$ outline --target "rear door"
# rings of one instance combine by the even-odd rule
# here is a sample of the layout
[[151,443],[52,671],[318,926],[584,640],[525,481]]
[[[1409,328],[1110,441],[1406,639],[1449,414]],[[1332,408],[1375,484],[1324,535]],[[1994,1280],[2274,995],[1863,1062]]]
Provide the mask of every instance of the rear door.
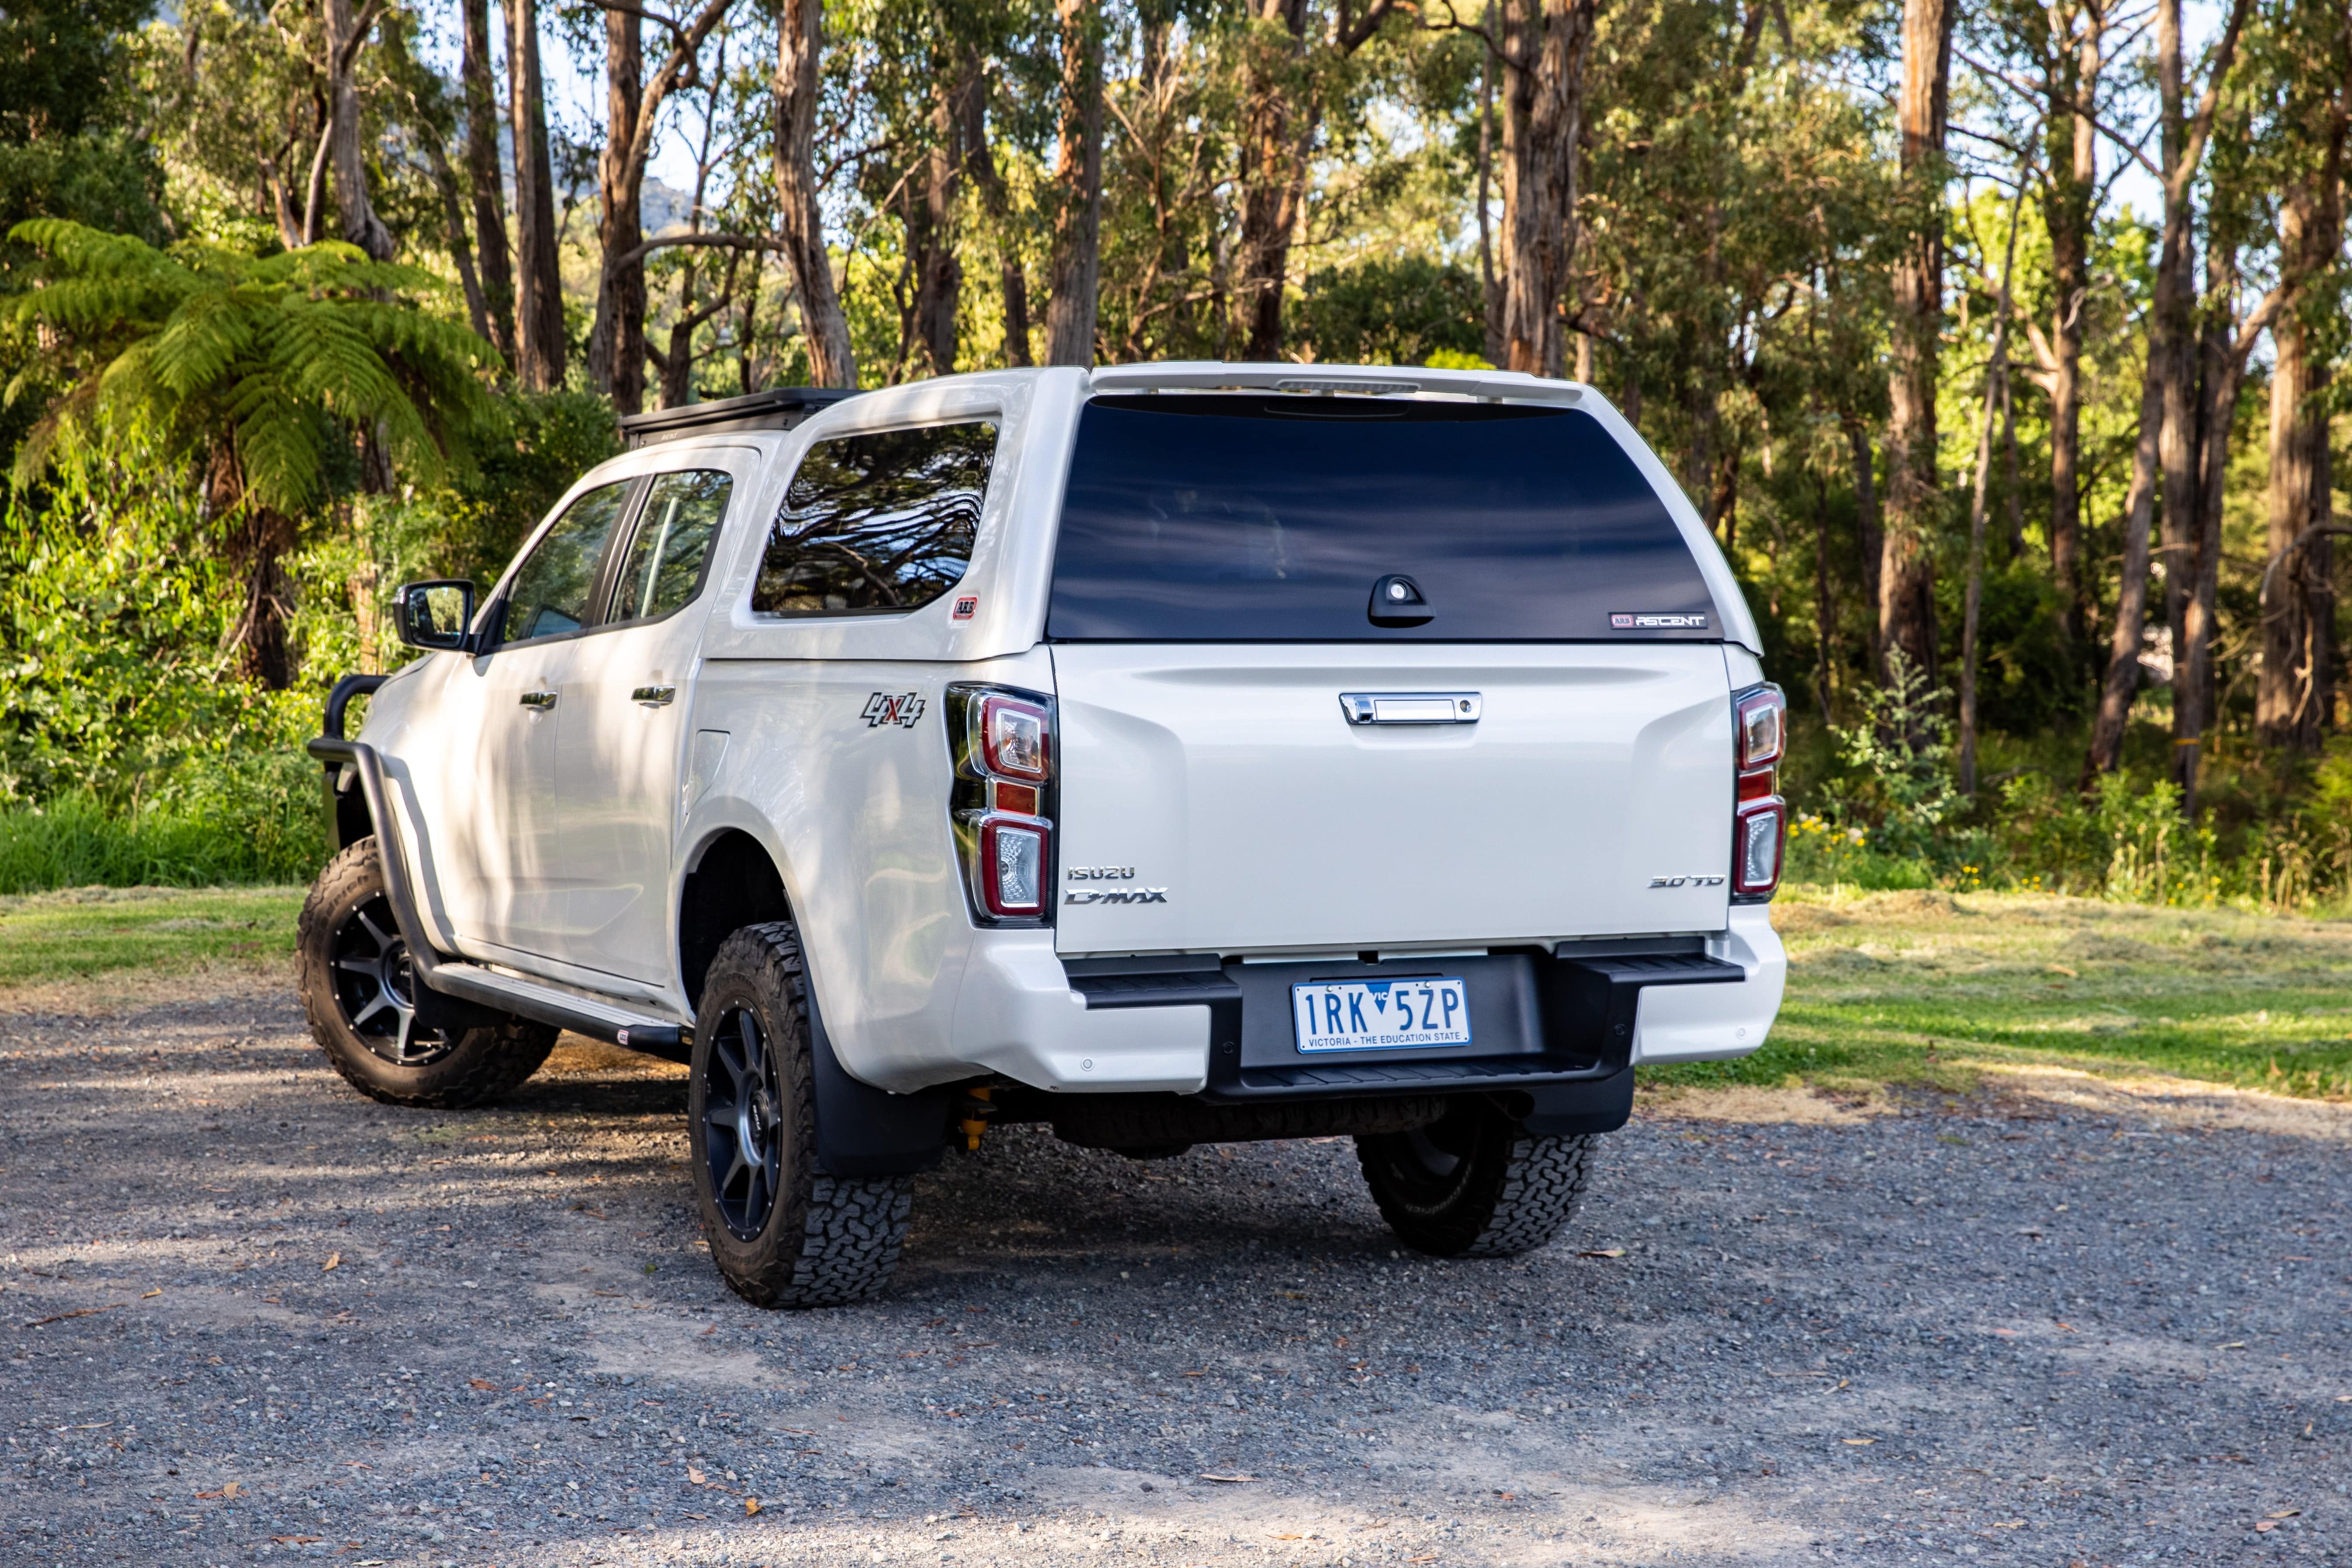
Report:
[[1178,395],[1098,398],[1085,410],[1065,500],[1049,612],[1062,746],[1057,943],[1065,952],[1277,950],[1328,952],[1719,930],[1726,916],[1732,805],[1731,712],[1717,613],[1687,541],[1626,453],[1592,416],[1574,410],[1386,398]]
[[669,931],[667,896],[688,749],[695,659],[704,616],[696,614],[713,547],[731,503],[749,492],[759,458],[754,448],[705,448],[691,457],[692,467],[650,475],[629,533],[615,552],[609,607],[596,634],[580,639],[572,653],[556,747],[568,902],[561,956],[570,963],[659,985],[671,980],[677,964]]

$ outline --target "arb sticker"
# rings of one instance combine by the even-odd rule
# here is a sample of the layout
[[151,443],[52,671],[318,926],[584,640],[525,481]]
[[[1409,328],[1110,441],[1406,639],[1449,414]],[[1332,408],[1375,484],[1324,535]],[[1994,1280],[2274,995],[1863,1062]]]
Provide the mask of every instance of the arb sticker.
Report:
[[889,694],[876,692],[869,697],[861,715],[870,729],[888,725],[912,729],[925,710],[925,701],[919,693]]
[[1610,617],[1611,626],[1617,629],[1706,629],[1707,616],[1702,613],[1667,614],[1631,613],[1612,613]]
[[957,621],[969,621],[975,617],[979,603],[978,595],[965,595],[955,598],[951,618]]

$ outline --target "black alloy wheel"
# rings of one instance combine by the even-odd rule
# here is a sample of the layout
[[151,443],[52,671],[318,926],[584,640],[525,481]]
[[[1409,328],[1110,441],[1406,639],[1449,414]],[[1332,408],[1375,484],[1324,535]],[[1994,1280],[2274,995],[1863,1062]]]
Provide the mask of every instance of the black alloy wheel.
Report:
[[751,1008],[737,1006],[726,1011],[711,1039],[703,1088],[702,1124],[710,1192],[724,1225],[738,1240],[753,1241],[766,1229],[779,1194],[783,1128],[783,1092],[777,1058]]
[[451,1027],[420,1026],[416,1004],[421,993],[410,952],[389,910],[376,841],[371,837],[346,847],[324,868],[310,891],[297,926],[297,973],[310,1034],[339,1074],[363,1094],[388,1104],[455,1109],[493,1101],[519,1087],[545,1061],[558,1037],[555,1027],[472,1006],[443,1015]]
[[336,1002],[351,1032],[373,1054],[397,1068],[420,1068],[448,1056],[457,1046],[445,1030],[418,1027],[415,999],[416,983],[408,950],[384,898],[380,896],[352,909],[331,935],[332,982]]
[[761,1308],[829,1307],[866,1299],[883,1289],[898,1262],[911,1211],[911,1174],[853,1174],[825,1171],[818,1155],[815,1073],[821,1034],[795,929],[788,921],[742,927],[729,936],[710,961],[699,999],[688,1093],[689,1162],[703,1232],[715,1265],[735,1292]]

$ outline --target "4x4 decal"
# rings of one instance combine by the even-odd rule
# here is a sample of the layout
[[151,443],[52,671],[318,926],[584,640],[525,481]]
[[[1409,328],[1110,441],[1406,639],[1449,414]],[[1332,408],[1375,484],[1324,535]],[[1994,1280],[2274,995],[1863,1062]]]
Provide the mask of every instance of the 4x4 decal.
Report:
[[912,729],[925,710],[925,700],[918,693],[888,694],[876,691],[869,697],[861,715],[869,728],[889,725]]

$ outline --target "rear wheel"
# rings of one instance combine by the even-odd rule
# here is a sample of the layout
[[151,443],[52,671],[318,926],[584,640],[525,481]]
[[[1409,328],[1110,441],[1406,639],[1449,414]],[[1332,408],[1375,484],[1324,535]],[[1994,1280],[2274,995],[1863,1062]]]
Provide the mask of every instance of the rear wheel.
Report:
[[715,1262],[736,1293],[761,1307],[803,1308],[846,1304],[878,1293],[896,1268],[911,1210],[912,1176],[835,1177],[817,1169],[814,1070],[806,976],[793,926],[785,921],[740,929],[721,945],[709,970],[696,1027],[688,1100],[690,1157],[705,1233]]
[[1592,1136],[1535,1137],[1484,1097],[1460,1097],[1434,1122],[1404,1132],[1357,1136],[1360,1163],[1374,1200],[1397,1237],[1418,1250],[1440,1257],[1510,1257],[1541,1247],[1575,1214],[1589,1185]]
[[454,1030],[426,1026],[418,1021],[415,969],[385,896],[377,841],[372,837],[351,846],[329,864],[310,890],[298,925],[298,972],[308,1020],[314,1037],[336,1070],[362,1093],[383,1102],[417,1107],[462,1108],[501,1098],[527,1079],[545,1060],[559,1033],[554,1027],[518,1019]]

